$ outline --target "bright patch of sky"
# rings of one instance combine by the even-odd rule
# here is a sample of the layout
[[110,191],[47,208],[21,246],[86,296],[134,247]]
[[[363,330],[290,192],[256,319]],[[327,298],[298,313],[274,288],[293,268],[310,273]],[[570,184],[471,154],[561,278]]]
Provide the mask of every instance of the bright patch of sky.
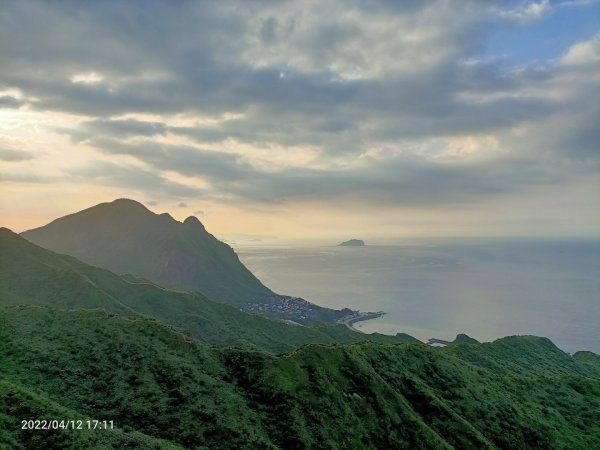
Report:
[[[497,27],[490,32],[484,50],[484,56],[488,58],[501,58],[503,66],[521,66],[531,64],[545,64],[556,59],[575,43],[590,39],[596,34],[600,32],[600,1],[596,0],[582,1],[559,1],[531,3],[514,2],[513,8],[521,10],[523,19],[511,23],[504,27]],[[536,14],[526,15],[525,11],[533,5],[540,5]]]

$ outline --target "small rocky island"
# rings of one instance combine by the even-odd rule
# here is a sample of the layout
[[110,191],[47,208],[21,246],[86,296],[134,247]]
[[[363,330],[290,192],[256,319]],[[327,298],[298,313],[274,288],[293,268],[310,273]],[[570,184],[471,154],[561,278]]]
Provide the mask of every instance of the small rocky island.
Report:
[[365,246],[365,242],[363,240],[357,239],[351,239],[343,242],[338,245],[339,246]]

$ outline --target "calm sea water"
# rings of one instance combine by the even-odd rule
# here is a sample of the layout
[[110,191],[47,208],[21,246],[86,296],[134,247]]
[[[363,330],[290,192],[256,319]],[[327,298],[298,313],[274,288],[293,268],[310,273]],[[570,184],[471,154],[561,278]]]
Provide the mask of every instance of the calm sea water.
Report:
[[531,334],[549,337],[564,351],[590,350],[600,354],[600,241],[511,241],[431,242],[408,245],[352,247],[269,247],[234,245],[244,264],[268,286],[277,292],[301,297],[321,305],[336,308],[348,307],[365,311],[386,311],[386,316],[357,324],[362,331],[387,333],[406,332],[422,340],[432,337],[451,340],[458,333],[464,333],[483,341],[514,334]]

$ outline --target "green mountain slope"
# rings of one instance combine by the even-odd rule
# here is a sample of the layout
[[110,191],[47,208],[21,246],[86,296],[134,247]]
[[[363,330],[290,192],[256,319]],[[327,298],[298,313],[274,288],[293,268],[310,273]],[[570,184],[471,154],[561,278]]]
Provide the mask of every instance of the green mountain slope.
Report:
[[88,265],[70,256],[60,255],[31,243],[22,237],[5,228],[0,228],[0,305],[32,304],[53,306],[63,308],[101,308],[109,312],[127,315],[141,315],[154,318],[181,329],[193,336],[204,341],[220,345],[252,346],[277,352],[286,351],[306,343],[345,341],[372,340],[396,342],[411,338],[403,336],[368,335],[351,330],[342,325],[325,325],[317,327],[303,327],[242,312],[231,306],[211,301],[200,294],[170,290],[130,276],[121,277],[107,270]]
[[184,449],[179,445],[160,439],[150,437],[136,431],[123,431],[122,429],[98,430],[82,428],[75,431],[21,429],[21,417],[33,420],[51,420],[74,421],[77,427],[80,420],[85,421],[94,419],[56,403],[45,396],[36,394],[28,389],[10,382],[0,380],[0,447],[12,450],[39,449],[118,449],[133,448],[143,450],[153,450],[160,449],[171,450]]
[[[422,345],[365,343],[324,345],[311,344],[280,356],[257,351],[213,347],[188,339],[153,320],[131,320],[117,315],[109,317],[98,311],[66,311],[42,307],[0,307],[0,424],[0,444],[17,448],[57,448],[46,444],[46,439],[80,439],[73,431],[22,435],[18,419],[35,419],[42,415],[86,417],[113,421],[119,429],[115,435],[98,430],[96,440],[123,439],[134,435],[142,439],[163,439],[185,448],[250,449],[430,449],[475,448],[540,449],[555,448],[583,449],[600,448],[600,379],[594,354],[570,357],[544,338],[510,337],[488,344],[456,344],[440,349]],[[110,442],[103,448],[126,448]],[[29,445],[35,437],[37,447]]]
[[148,278],[164,286],[199,291],[216,301],[231,300],[243,300],[249,296],[273,294],[241,264],[232,249],[209,234],[194,216],[181,223],[175,220],[168,214],[155,214],[139,203],[129,199],[120,199],[110,203],[103,203],[79,212],[57,219],[45,226],[24,232],[23,236],[32,242],[54,251],[71,255],[87,263],[106,268],[117,273],[130,273]]
[[[232,248],[208,233],[196,217],[189,217],[183,223],[175,220],[168,214],[155,214],[139,203],[129,199],[121,199],[108,203],[103,203],[79,212],[55,220],[45,226],[24,232],[23,236],[42,247],[61,253],[71,255],[89,264],[108,269],[119,274],[130,273],[138,277],[144,277],[166,287],[200,292],[212,300],[258,311],[303,323],[331,322],[349,313],[322,308],[302,300],[277,295],[265,286],[242,264]],[[282,303],[289,306],[281,308]]]

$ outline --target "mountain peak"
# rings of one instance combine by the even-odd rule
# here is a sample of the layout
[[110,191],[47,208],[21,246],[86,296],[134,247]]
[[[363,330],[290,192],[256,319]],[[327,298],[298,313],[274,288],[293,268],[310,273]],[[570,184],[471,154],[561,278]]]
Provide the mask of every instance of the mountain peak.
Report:
[[152,219],[157,215],[141,203],[132,199],[120,198],[109,202],[105,202],[66,217],[77,217],[87,223],[86,227],[92,226],[88,221],[97,221],[103,228],[111,223],[132,224],[136,223],[138,225]]
[[193,216],[190,216],[186,218],[183,223],[186,225],[191,226],[198,227],[198,226],[202,228],[203,229],[205,229],[204,225],[203,225],[197,217]]
[[8,228],[4,227],[0,227],[0,237],[5,238],[16,238],[16,237],[20,238],[20,236]]
[[135,200],[130,199],[126,198],[118,198],[120,199],[116,199],[109,203],[109,204],[117,207],[128,208],[132,208],[148,210],[143,204]]
[[462,334],[458,334],[453,342],[453,343],[462,344],[479,344],[479,341],[471,337],[466,334],[460,333]]
[[169,288],[199,291],[213,299],[237,305],[244,305],[250,300],[266,298],[274,294],[249,272],[231,248],[210,234],[196,217],[191,216],[181,223],[166,213],[156,214],[134,200],[121,198],[108,203],[104,203],[58,219],[45,226],[24,232],[23,237],[47,249],[73,256],[89,264],[105,268],[117,273],[130,273],[138,277],[143,277]]

